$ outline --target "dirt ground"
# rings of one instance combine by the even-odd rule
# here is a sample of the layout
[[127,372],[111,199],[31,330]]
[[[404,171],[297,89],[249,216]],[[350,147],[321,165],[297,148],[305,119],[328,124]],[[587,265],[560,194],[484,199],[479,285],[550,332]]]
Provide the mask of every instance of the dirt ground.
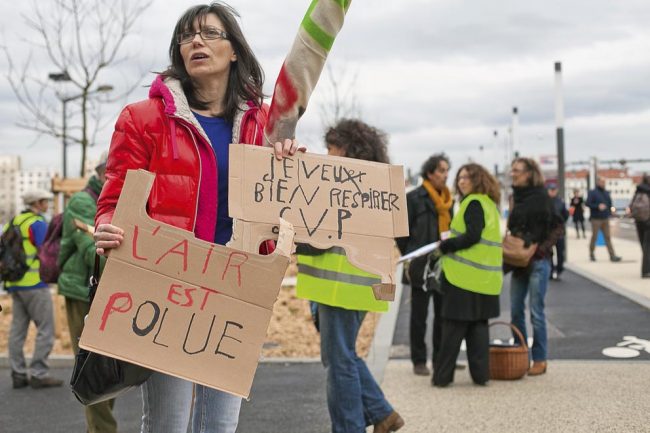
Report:
[[[295,297],[295,287],[282,287],[274,307],[267,334],[267,338],[261,354],[266,357],[311,358],[320,356],[320,337],[312,322],[308,301]],[[72,353],[65,312],[65,302],[62,296],[53,294],[55,313],[55,327],[56,339],[52,353],[64,355]],[[2,290],[0,294],[0,304],[3,310],[0,314],[0,354],[6,354],[11,317],[11,296]],[[369,313],[364,320],[357,343],[357,349],[360,356],[365,356],[369,348],[379,316],[375,313]],[[25,353],[32,353],[35,335],[35,325],[31,323],[25,348]],[[295,267],[291,266],[287,275],[295,275]]]

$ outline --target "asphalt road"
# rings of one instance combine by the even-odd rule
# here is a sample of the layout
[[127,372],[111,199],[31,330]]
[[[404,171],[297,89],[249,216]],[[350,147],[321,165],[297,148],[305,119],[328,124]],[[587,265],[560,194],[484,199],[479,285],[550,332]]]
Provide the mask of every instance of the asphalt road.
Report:
[[[249,401],[243,401],[237,433],[329,433],[329,417],[326,404],[324,371],[320,363],[264,363],[259,366]],[[12,389],[8,370],[3,368],[0,372],[0,399],[3,403],[0,412],[0,433],[68,433],[85,431],[83,408],[75,399],[67,387],[36,390],[25,388],[17,390]],[[134,390],[117,399],[114,410],[120,433],[136,433],[140,431],[140,420],[142,404],[140,391]],[[71,373],[71,368],[51,369],[54,376],[67,379]]]
[[[613,347],[622,342],[625,335],[648,339],[650,327],[650,311],[639,305],[569,271],[564,271],[562,281],[550,281],[546,301],[547,326],[549,342],[548,353],[550,359],[594,360],[615,359],[602,353],[604,348]],[[396,330],[393,341],[393,357],[398,358],[409,358],[408,343],[408,329],[410,313],[410,287],[403,292]],[[509,302],[510,278],[506,276],[500,301],[501,307],[501,316],[497,320],[510,321]],[[510,339],[509,330],[504,327],[493,327],[491,334],[492,338]],[[629,359],[650,360],[650,341],[646,351],[642,350],[639,356]],[[530,322],[527,323],[528,337],[532,337]],[[426,338],[427,343],[431,341],[430,334]]]

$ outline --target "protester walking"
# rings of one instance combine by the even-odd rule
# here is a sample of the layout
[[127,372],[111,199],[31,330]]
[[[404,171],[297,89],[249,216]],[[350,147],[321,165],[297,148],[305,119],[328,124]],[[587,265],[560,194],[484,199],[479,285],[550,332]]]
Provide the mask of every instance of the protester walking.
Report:
[[629,206],[632,218],[634,219],[640,244],[642,249],[642,261],[641,274],[642,278],[650,278],[650,174],[645,174],[636,189],[635,194]]
[[[5,290],[11,294],[12,302],[12,319],[9,335],[8,347],[13,389],[23,388],[29,385],[35,389],[61,386],[64,382],[49,375],[48,358],[54,343],[54,321],[52,295],[47,284],[42,281],[39,275],[40,262],[37,255],[39,248],[43,243],[47,229],[47,224],[42,214],[48,211],[49,203],[53,196],[50,192],[41,189],[28,191],[22,197],[27,208],[4,226],[3,233],[17,227],[22,238],[22,245],[26,259],[26,272],[15,280],[5,282]],[[27,366],[24,354],[24,347],[29,325],[33,321],[36,326],[37,333],[31,363]]]
[[550,248],[552,244],[551,231],[554,212],[550,199],[544,188],[544,179],[538,164],[530,158],[517,158],[512,162],[511,169],[513,192],[513,204],[508,221],[507,227],[511,234],[524,240],[526,248],[536,243],[536,251],[527,267],[514,269],[511,278],[511,323],[521,331],[526,341],[525,301],[528,296],[533,335],[532,356],[533,364],[528,373],[531,376],[545,373],[547,368],[547,332],[545,314],[545,299],[551,268],[550,257],[551,253]]
[[553,280],[560,280],[563,271],[566,254],[566,222],[569,216],[569,212],[566,207],[564,200],[558,196],[558,191],[557,184],[552,182],[547,185],[547,189],[553,208],[554,214],[561,219],[562,223],[554,245],[555,254],[552,250],[551,265],[551,274],[550,278]]
[[582,236],[586,239],[584,219],[584,200],[578,189],[574,189],[572,198],[570,204],[570,211],[575,228],[578,240],[580,237],[580,230],[582,230]]
[[[441,234],[449,230],[452,214],[453,198],[446,184],[450,165],[448,157],[442,153],[431,155],[423,164],[421,170],[422,184],[407,194],[407,205],[409,224],[409,236],[397,239],[397,244],[402,255],[413,251],[423,246],[441,240]],[[439,347],[441,339],[441,323],[440,310],[442,303],[440,291],[438,287],[425,287],[423,276],[428,258],[424,256],[413,259],[406,267],[403,274],[403,283],[410,285],[411,293],[410,331],[409,335],[411,360],[413,364],[413,370],[416,375],[429,376],[431,373],[427,366],[427,346],[425,340],[430,300],[433,300],[432,367]]]
[[450,238],[441,241],[439,248],[434,253],[442,254],[441,288],[443,292],[441,313],[442,317],[442,336],[440,349],[435,362],[432,382],[434,386],[444,387],[453,382],[456,362],[462,341],[466,340],[469,369],[473,382],[479,385],[486,385],[489,379],[489,336],[488,319],[499,316],[499,296],[503,283],[500,215],[497,205],[500,201],[500,191],[498,181],[480,164],[471,163],[461,166],[454,182],[456,192],[461,197],[460,206],[452,221]]
[[[106,181],[98,202],[95,237],[97,253],[104,255],[123,241],[123,230],[110,224],[128,169],[145,169],[155,172],[156,176],[147,206],[148,212],[152,218],[193,232],[198,239],[223,244],[231,239],[232,220],[228,215],[228,156],[230,143],[247,143],[262,146],[267,107],[262,105],[263,89],[263,72],[239,26],[234,9],[222,3],[216,2],[209,5],[198,5],[187,10],[176,23],[169,48],[171,65],[155,79],[149,90],[149,99],[127,106],[119,116],[112,139],[106,170]],[[143,414],[141,431],[148,433],[187,433],[189,421],[193,432],[234,432],[237,426],[241,402],[240,397],[155,371],[143,386]],[[277,158],[295,154],[298,147],[296,140],[287,139],[273,144]],[[264,243],[261,252],[270,253],[270,243]]]
[[[61,271],[58,280],[58,291],[65,299],[66,311],[71,343],[75,356],[79,351],[79,341],[84,325],[84,319],[89,312],[88,285],[94,267],[95,247],[91,230],[80,228],[78,222],[93,227],[97,208],[96,203],[105,180],[106,162],[108,153],[104,152],[101,156],[98,164],[95,168],[96,174],[90,177],[86,186],[83,190],[72,195],[64,211],[61,244],[57,263]],[[88,433],[117,433],[117,423],[112,413],[114,399],[84,407]]]
[[595,189],[589,191],[586,202],[586,206],[590,208],[590,218],[592,233],[589,247],[590,261],[596,261],[595,252],[595,248],[598,232],[602,231],[611,261],[616,262],[621,261],[621,257],[616,255],[613,246],[610,235],[610,230],[609,219],[611,215],[611,211],[612,203],[610,194],[605,188],[606,181],[604,177],[598,176]]
[[[370,274],[352,265],[346,258],[345,251],[337,246],[324,251],[304,244],[297,247],[298,261],[297,296],[317,303],[319,328],[321,336],[321,360],[327,372],[327,401],[331,422],[331,433],[365,433],[367,426],[374,425],[373,433],[384,433],[398,431],[405,422],[389,403],[364,362],[356,353],[356,342],[362,321],[368,311],[388,311],[387,301],[378,301],[374,297],[371,285],[382,281],[378,275]],[[325,138],[328,154],[377,162],[388,163],[387,138],[383,132],[359,120],[343,119],[325,133]]]

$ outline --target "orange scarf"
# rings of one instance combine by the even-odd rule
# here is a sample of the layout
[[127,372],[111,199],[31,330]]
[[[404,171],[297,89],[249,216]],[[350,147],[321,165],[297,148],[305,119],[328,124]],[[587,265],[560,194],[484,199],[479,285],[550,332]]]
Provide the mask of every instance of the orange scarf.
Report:
[[449,189],[445,186],[440,194],[433,186],[429,180],[423,180],[423,187],[425,188],[434,204],[438,215],[438,222],[439,234],[449,230],[451,219],[451,215],[450,210],[452,206],[453,202]]

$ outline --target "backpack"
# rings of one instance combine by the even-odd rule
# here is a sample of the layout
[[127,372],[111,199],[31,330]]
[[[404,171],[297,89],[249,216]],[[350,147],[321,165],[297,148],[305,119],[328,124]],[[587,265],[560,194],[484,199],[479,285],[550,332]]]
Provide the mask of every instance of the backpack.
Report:
[[[58,278],[62,270],[58,265],[58,261],[63,231],[63,224],[64,220],[62,212],[53,217],[48,227],[44,242],[39,251],[38,255],[40,262],[39,274],[42,281],[46,283],[50,283],[54,284],[58,282]],[[91,188],[87,187],[81,191],[85,191],[96,203],[98,196]]]
[[3,281],[15,282],[21,280],[29,268],[29,266],[26,261],[26,256],[23,244],[23,237],[20,228],[29,218],[18,226],[13,223],[16,218],[12,219],[7,228],[0,237],[0,279]]
[[38,252],[38,257],[40,261],[39,274],[42,282],[56,284],[61,270],[57,264],[62,236],[63,228],[63,213],[59,213],[52,218],[47,230],[44,241]]
[[637,192],[634,197],[630,205],[630,212],[633,219],[637,222],[646,222],[650,221],[650,197],[648,194],[641,192]]

